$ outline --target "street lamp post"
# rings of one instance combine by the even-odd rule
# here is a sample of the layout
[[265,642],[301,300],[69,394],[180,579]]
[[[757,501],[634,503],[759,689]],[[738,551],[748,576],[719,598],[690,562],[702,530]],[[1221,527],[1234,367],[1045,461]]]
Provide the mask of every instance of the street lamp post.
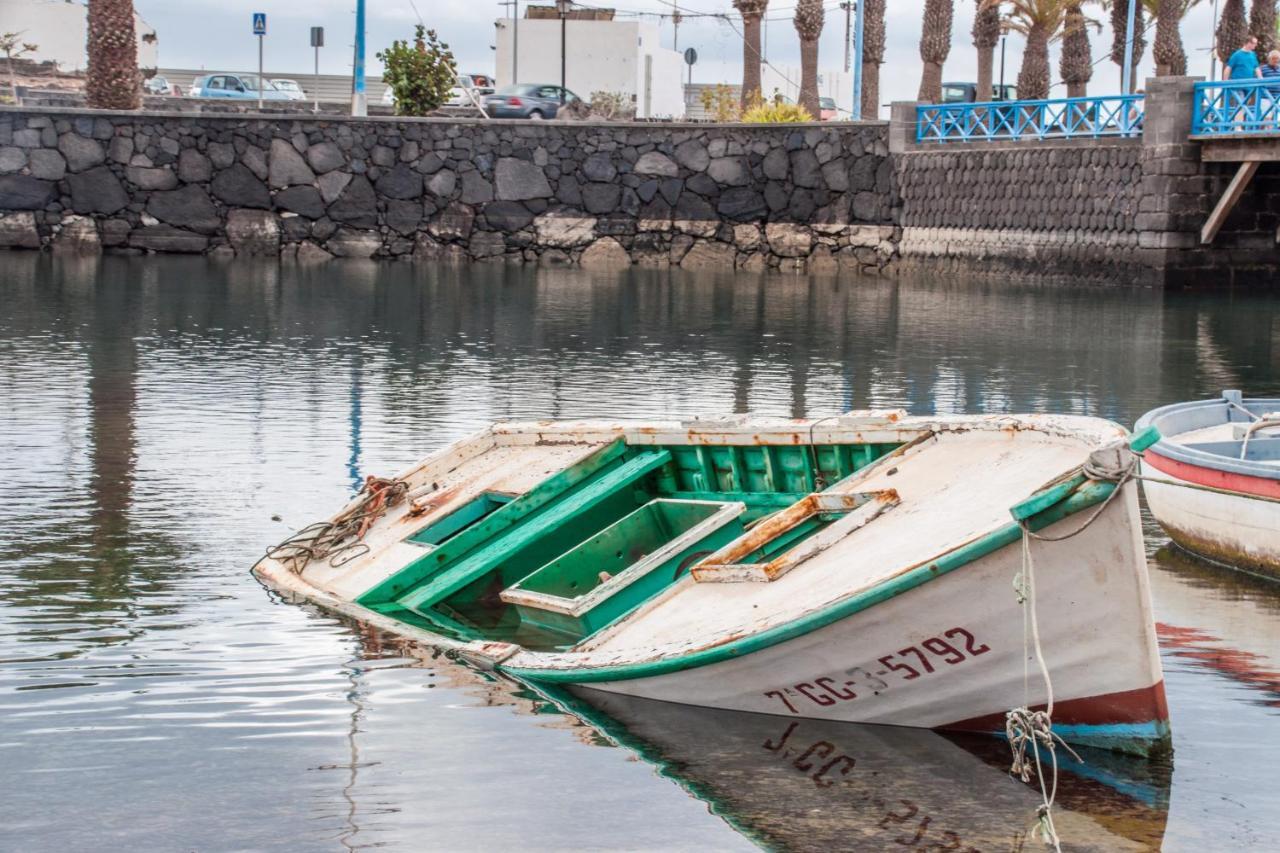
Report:
[[566,24],[568,12],[573,4],[572,0],[556,0],[555,4],[561,20],[561,74],[560,103],[562,106],[565,102],[566,72]]

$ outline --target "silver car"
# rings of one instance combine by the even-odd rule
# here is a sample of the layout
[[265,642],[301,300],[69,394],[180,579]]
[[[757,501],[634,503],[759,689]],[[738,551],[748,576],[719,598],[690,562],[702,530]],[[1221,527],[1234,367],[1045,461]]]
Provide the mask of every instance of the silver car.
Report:
[[554,119],[560,107],[582,102],[580,98],[570,91],[555,85],[531,84],[519,84],[505,87],[484,99],[484,107],[490,116],[494,118]]

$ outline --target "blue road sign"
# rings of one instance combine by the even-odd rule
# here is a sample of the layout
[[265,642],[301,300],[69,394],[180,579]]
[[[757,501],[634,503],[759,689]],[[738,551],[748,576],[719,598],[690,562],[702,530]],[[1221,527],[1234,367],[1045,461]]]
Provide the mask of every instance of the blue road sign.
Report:
[[252,26],[254,35],[262,36],[266,34],[267,28],[267,17],[265,13],[253,13],[252,18]]

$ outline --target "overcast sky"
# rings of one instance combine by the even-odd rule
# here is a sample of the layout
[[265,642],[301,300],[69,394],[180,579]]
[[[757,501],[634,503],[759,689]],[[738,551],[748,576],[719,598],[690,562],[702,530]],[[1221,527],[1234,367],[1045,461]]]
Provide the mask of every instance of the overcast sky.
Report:
[[[349,73],[354,25],[354,0],[134,0],[137,11],[158,31],[161,66],[231,70],[256,68],[257,44],[251,33],[251,14],[259,10],[269,15],[269,33],[265,46],[268,68],[300,74],[312,69],[309,26],[325,26],[327,46],[320,54],[323,73]],[[492,72],[494,23],[504,10],[495,0],[367,0],[369,73],[381,70],[374,54],[395,39],[410,37],[419,17],[451,46],[464,72]],[[890,0],[887,25],[888,46],[881,76],[881,102],[914,99],[919,81],[920,12],[925,0]],[[705,82],[740,82],[742,49],[740,37],[722,20],[691,18],[680,26],[680,48],[694,46],[700,55],[693,79]],[[775,64],[798,66],[799,41],[790,19],[796,0],[773,0],[768,15],[766,57]],[[946,80],[973,80],[977,64],[970,34],[974,0],[957,0],[952,51],[943,75]],[[1207,75],[1212,5],[1206,2],[1190,12],[1182,27],[1191,74]],[[838,69],[843,63],[844,15],[835,0],[827,0],[827,21],[820,44],[820,67]],[[1108,58],[1111,33],[1106,29],[1091,36],[1097,68],[1089,91],[1097,93],[1117,91],[1119,71]],[[661,0],[621,0],[615,5],[596,0],[591,5],[615,7],[619,12],[670,13],[670,4]],[[721,12],[732,9],[729,0],[677,0],[681,8],[692,12]],[[1023,42],[1015,34],[1008,39],[1007,81],[1014,83]],[[669,17],[661,21],[663,45],[672,46],[672,24]],[[1143,74],[1150,72],[1150,50],[1143,62]],[[1065,96],[1064,87],[1056,86],[1052,96]],[[1056,82],[1056,46],[1053,67]],[[1106,11],[1093,12],[1105,19]]]

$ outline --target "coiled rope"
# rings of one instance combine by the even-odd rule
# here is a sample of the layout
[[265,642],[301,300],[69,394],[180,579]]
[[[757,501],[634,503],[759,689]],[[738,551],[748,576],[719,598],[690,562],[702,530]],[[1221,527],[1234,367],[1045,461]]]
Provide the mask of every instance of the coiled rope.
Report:
[[267,549],[266,556],[287,565],[290,571],[300,574],[311,561],[328,560],[331,566],[339,567],[369,552],[369,546],[362,541],[369,529],[390,508],[400,504],[408,490],[408,483],[402,480],[381,478],[368,476],[356,498],[341,514],[331,521],[314,523],[299,530],[280,543]]

